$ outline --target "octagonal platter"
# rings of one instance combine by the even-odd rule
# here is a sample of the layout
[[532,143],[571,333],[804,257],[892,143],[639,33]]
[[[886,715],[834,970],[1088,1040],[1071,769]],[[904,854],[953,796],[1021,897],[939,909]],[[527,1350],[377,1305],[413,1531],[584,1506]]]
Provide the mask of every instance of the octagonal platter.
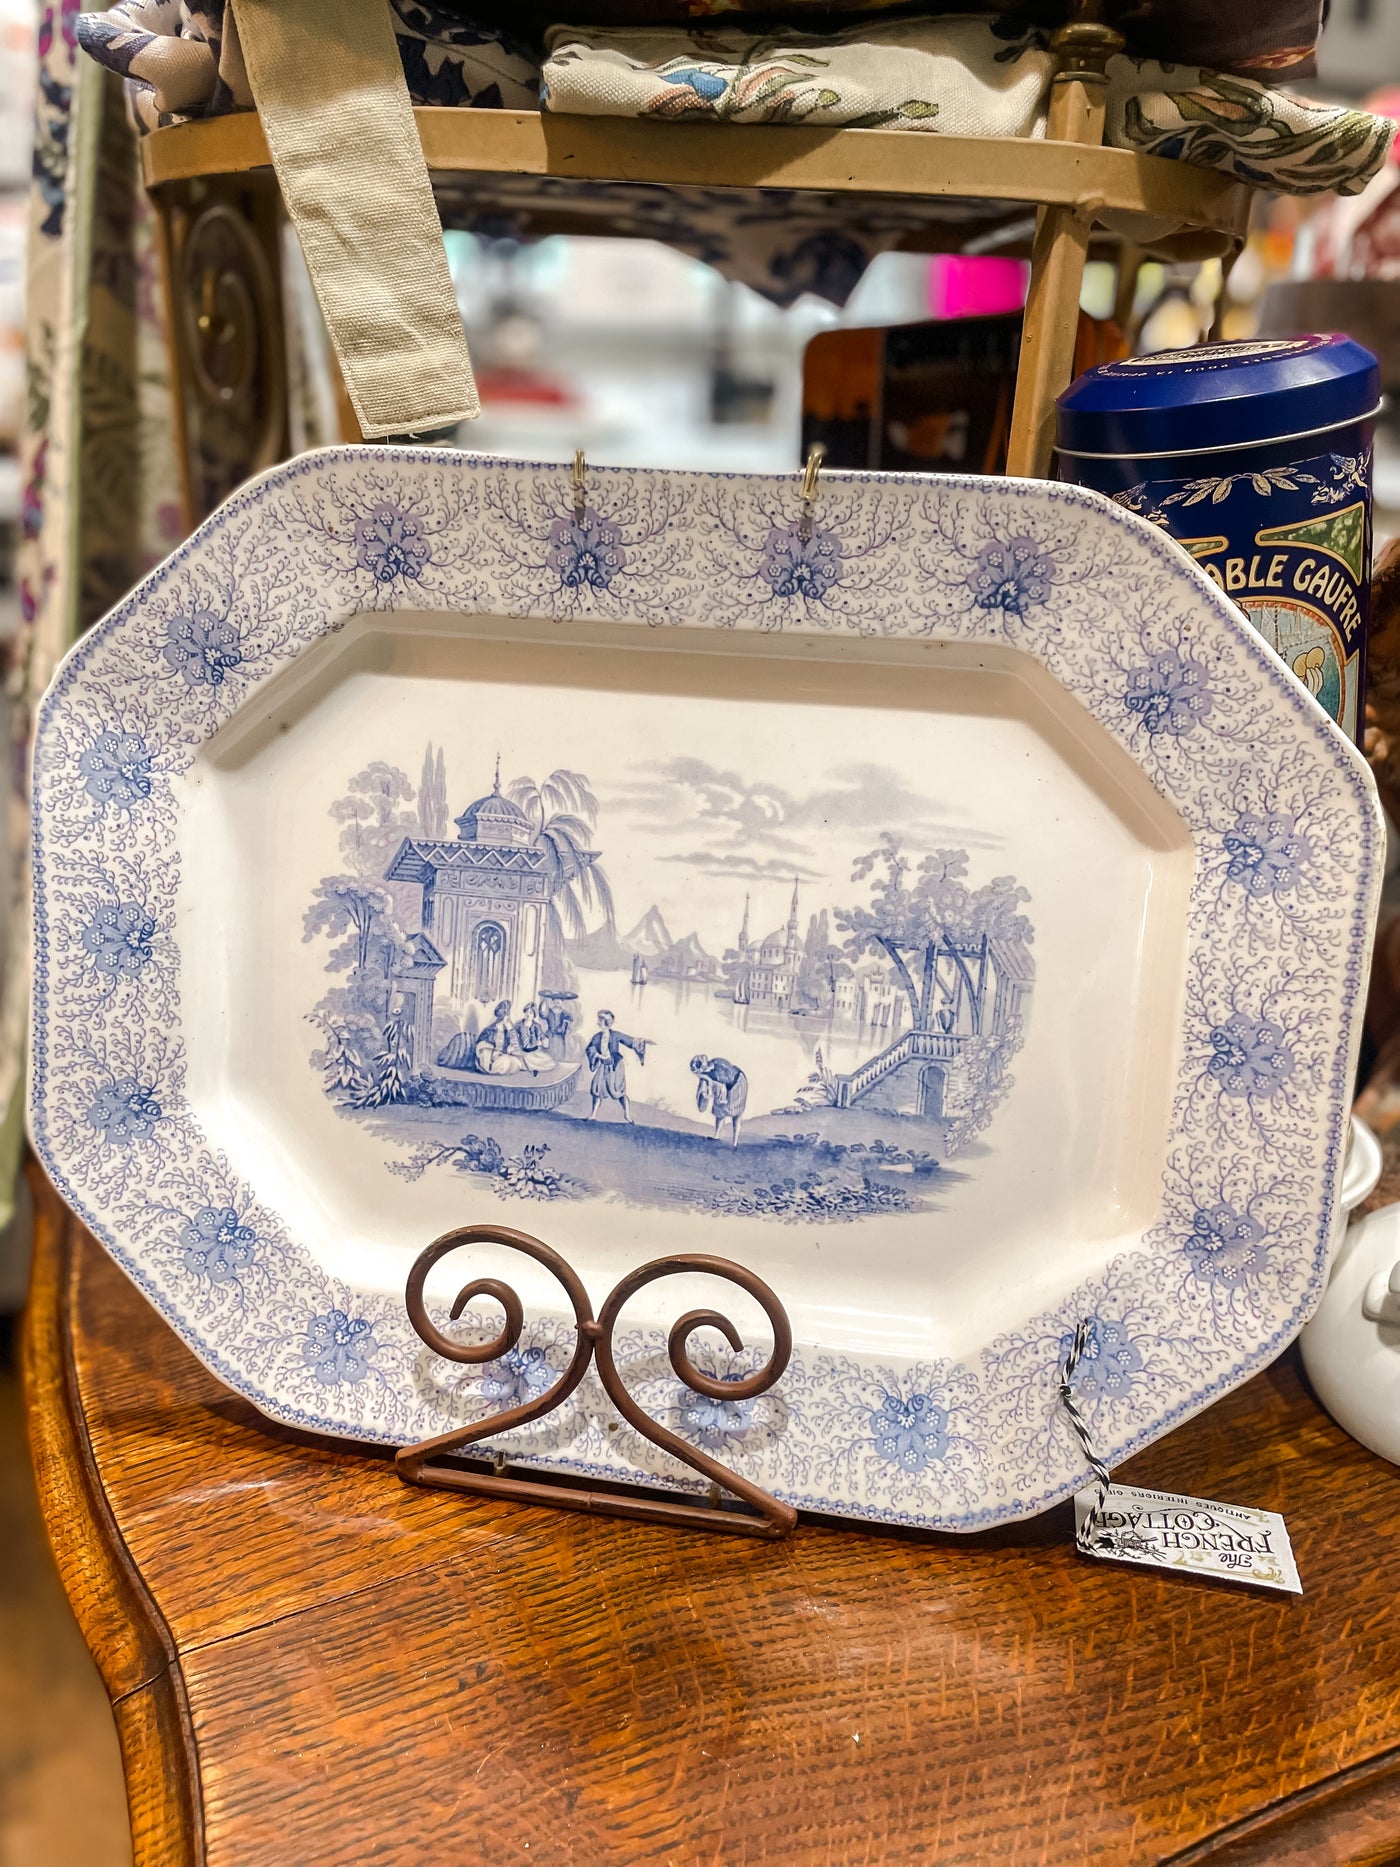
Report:
[[[440,1317],[467,1275],[502,1275],[522,1292],[528,1321],[520,1346],[484,1368],[446,1364],[419,1343],[402,1308],[407,1267],[437,1233],[488,1219],[542,1235],[576,1266],[596,1306],[623,1272],[667,1251],[717,1252],[766,1278],[792,1317],[793,1362],[767,1397],[713,1402],[681,1385],[665,1360],[666,1328],[699,1298],[730,1310],[748,1347],[695,1337],[698,1365],[738,1378],[764,1359],[763,1318],[730,1288],[693,1279],[652,1284],[625,1312],[619,1362],[638,1399],[662,1424],[799,1506],[966,1530],[1046,1507],[1084,1476],[1054,1385],[1074,1324],[1090,1323],[1078,1400],[1104,1453],[1118,1459],[1243,1379],[1291,1339],[1319,1297],[1333,1225],[1382,845],[1365,764],[1229,604],[1168,539],[1091,493],[1025,482],[826,475],[806,519],[794,479],[595,470],[580,501],[563,469],[379,447],[307,455],[242,490],[67,657],[43,706],[35,743],[33,1141],[61,1192],[208,1366],[271,1416],[304,1428],[401,1444],[486,1418],[540,1392],[569,1358],[570,1315],[548,1274],[494,1246],[444,1264],[428,1298]],[[692,1482],[619,1420],[591,1376],[563,1408],[506,1443],[512,1458],[574,1472]],[[497,1327],[488,1305],[448,1327],[481,1341]]]

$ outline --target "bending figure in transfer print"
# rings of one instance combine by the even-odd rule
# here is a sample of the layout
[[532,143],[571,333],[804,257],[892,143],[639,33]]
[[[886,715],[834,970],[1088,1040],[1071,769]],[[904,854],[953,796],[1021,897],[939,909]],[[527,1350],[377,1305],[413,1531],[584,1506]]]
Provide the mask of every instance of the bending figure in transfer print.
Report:
[[631,1049],[643,1065],[649,1040],[638,1039],[616,1030],[614,1014],[604,1009],[598,1013],[598,1029],[589,1040],[585,1055],[591,1069],[590,1092],[592,1104],[587,1120],[596,1119],[602,1100],[619,1101],[624,1121],[631,1123],[623,1050]]
[[690,1068],[697,1078],[697,1107],[702,1114],[708,1112],[713,1116],[715,1137],[719,1139],[725,1120],[731,1122],[731,1145],[737,1149],[741,1120],[747,1101],[748,1083],[745,1071],[724,1058],[708,1058],[701,1053],[691,1059]]

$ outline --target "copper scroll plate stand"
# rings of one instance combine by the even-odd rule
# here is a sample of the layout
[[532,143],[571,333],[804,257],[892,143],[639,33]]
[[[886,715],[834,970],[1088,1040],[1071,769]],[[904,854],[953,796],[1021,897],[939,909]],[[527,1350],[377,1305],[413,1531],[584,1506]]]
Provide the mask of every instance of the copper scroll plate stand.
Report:
[[[435,1240],[417,1258],[406,1281],[405,1304],[415,1332],[438,1355],[457,1364],[484,1364],[508,1354],[519,1343],[524,1321],[522,1301],[511,1285],[490,1276],[472,1280],[459,1291],[449,1311],[454,1322],[473,1299],[488,1296],[504,1310],[503,1330],[489,1342],[466,1346],[441,1333],[428,1315],[423,1293],[430,1270],[453,1249],[488,1243],[516,1249],[547,1268],[561,1283],[573,1308],[578,1335],[568,1366],[542,1395],[469,1426],[401,1449],[395,1463],[403,1482],[586,1512],[770,1539],[784,1537],[796,1523],[797,1512],[661,1426],[641,1409],[622,1381],[614,1357],[613,1336],[623,1305],[644,1286],[675,1273],[699,1272],[737,1284],[761,1304],[773,1329],[774,1347],[764,1366],[743,1380],[720,1381],[695,1368],[687,1353],[688,1338],[700,1326],[717,1329],[737,1353],[743,1343],[732,1321],[715,1310],[692,1310],[681,1316],[668,1333],[670,1366],[687,1387],[712,1399],[735,1402],[757,1397],[774,1387],[788,1366],[792,1348],[791,1327],[779,1298],[761,1278],[728,1259],[694,1252],[659,1258],[629,1273],[611,1290],[596,1320],[580,1278],[557,1251],[527,1233],[486,1223],[456,1229]],[[491,1472],[443,1461],[473,1445],[549,1414],[574,1392],[594,1359],[602,1386],[622,1418],[647,1440],[698,1472],[710,1485],[710,1503],[695,1504],[576,1485],[511,1477],[499,1455]],[[723,1490],[749,1508],[741,1512],[720,1507]]]

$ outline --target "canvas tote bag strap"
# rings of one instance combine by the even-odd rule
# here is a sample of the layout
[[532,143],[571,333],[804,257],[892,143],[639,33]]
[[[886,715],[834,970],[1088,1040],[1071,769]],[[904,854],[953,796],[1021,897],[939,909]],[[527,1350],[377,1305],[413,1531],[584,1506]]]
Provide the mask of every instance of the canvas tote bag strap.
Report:
[[431,431],[479,415],[480,407],[437,215],[386,0],[231,0],[246,70],[287,210],[295,227],[356,416],[366,438]]

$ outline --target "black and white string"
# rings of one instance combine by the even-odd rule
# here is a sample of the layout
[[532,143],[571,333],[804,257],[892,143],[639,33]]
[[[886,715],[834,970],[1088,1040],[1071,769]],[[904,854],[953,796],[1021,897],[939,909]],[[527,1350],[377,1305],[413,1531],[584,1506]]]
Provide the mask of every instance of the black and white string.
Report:
[[1109,1470],[1094,1448],[1087,1425],[1074,1399],[1073,1378],[1086,1353],[1090,1327],[1089,1319],[1081,1319],[1076,1326],[1058,1378],[1059,1398],[1097,1484],[1099,1494],[1077,1531],[1076,1542],[1081,1549],[1090,1550],[1111,1482]]

